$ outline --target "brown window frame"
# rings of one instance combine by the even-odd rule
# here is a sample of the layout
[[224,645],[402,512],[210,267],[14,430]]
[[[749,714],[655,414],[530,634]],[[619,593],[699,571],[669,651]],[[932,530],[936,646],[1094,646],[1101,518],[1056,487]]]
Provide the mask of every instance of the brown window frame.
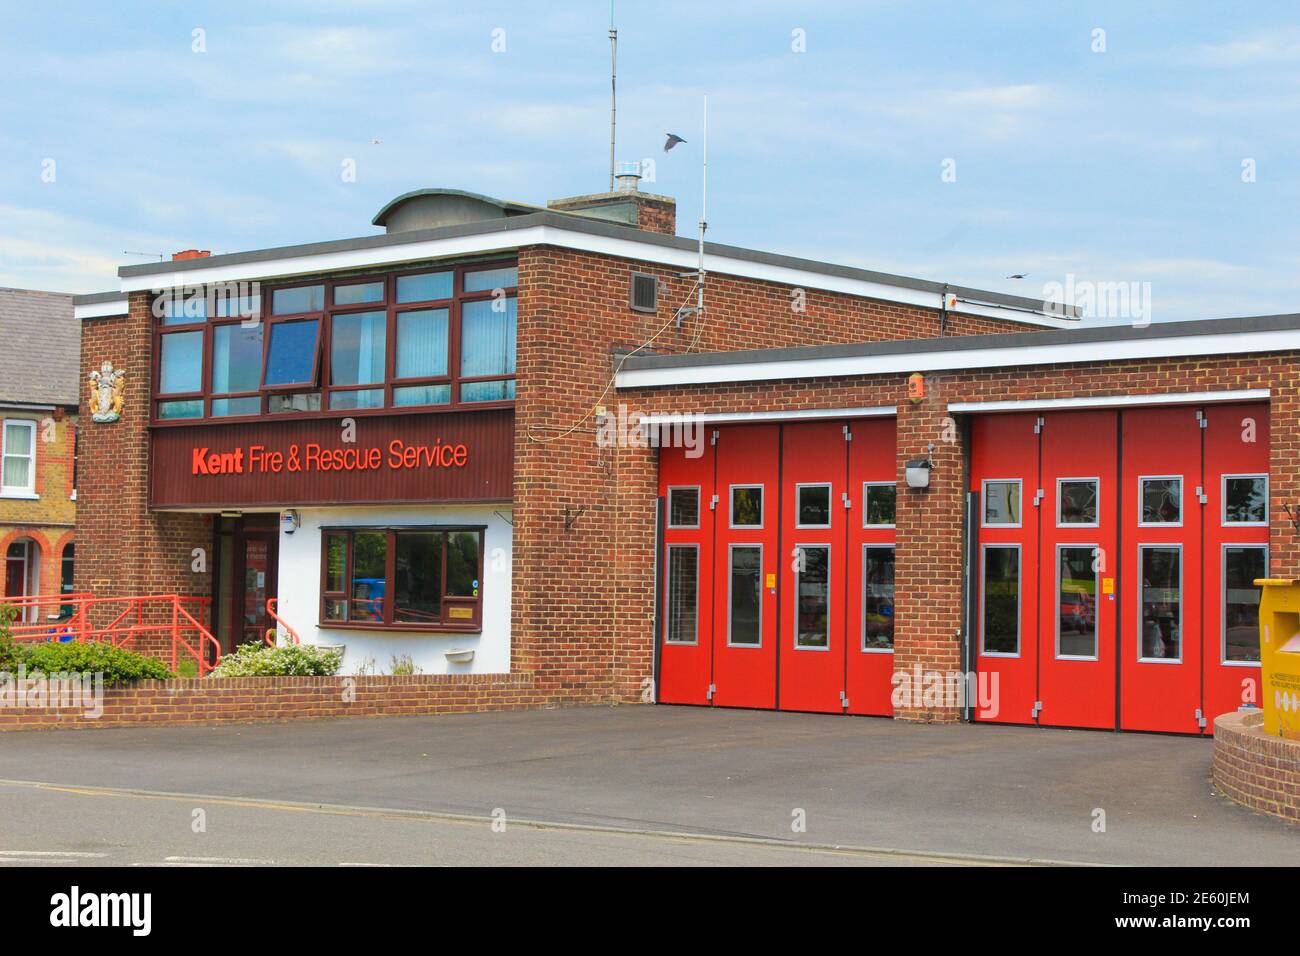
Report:
[[[515,398],[462,402],[461,386],[474,383],[517,380],[517,373],[461,377],[462,307],[468,303],[493,300],[495,289],[465,293],[465,277],[472,273],[518,267],[518,259],[512,257],[453,264],[426,263],[420,266],[337,278],[318,277],[262,287],[255,321],[263,326],[262,357],[259,388],[256,392],[218,393],[212,390],[214,327],[250,319],[208,315],[183,324],[166,324],[165,316],[154,319],[150,425],[160,427],[213,423],[404,414],[427,414],[514,407]],[[377,311],[386,313],[384,381],[366,385],[331,385],[333,316]],[[445,309],[448,313],[447,373],[442,375],[396,378],[397,316],[405,312]],[[265,379],[273,326],[286,321],[318,320],[311,384],[267,385]],[[203,331],[202,391],[172,395],[159,395],[162,335],[199,330]],[[438,272],[452,272],[451,296],[443,298],[398,303],[397,285],[400,278]],[[324,285],[323,307],[319,311],[276,315],[272,313],[276,291]],[[449,400],[441,404],[394,405],[394,389],[412,386],[448,386]],[[383,282],[383,301],[334,306],[336,287]],[[382,408],[329,408],[331,394],[360,390],[379,389],[384,393]],[[268,405],[273,395],[320,394],[320,410],[271,412]],[[257,414],[213,416],[213,399],[260,398]],[[160,418],[158,413],[161,401],[200,401],[203,415],[189,418]],[[506,298],[518,300],[519,286],[502,287]]]
[[[318,606],[318,623],[321,628],[329,629],[432,633],[480,633],[482,629],[484,579],[483,578],[486,525],[409,525],[405,526],[329,526],[320,528],[320,598]],[[434,623],[399,622],[394,620],[394,601],[396,574],[396,540],[398,533],[439,533],[443,535],[440,577],[443,592],[440,596],[439,621]],[[352,601],[353,544],[356,533],[381,533],[386,535],[384,603],[381,622],[327,619],[325,610],[327,601],[342,600],[350,616]],[[446,594],[447,549],[450,536],[456,533],[475,533],[478,538],[477,595],[471,597]],[[343,579],[344,591],[328,591],[329,551],[328,543],[331,536],[343,536],[345,540]],[[472,617],[462,622],[450,620],[448,612],[451,607],[468,607],[472,609]]]

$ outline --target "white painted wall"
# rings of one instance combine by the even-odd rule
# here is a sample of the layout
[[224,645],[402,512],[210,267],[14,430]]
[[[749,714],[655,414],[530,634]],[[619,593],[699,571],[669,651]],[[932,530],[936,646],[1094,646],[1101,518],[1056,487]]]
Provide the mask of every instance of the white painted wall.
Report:
[[[392,657],[409,654],[423,673],[505,673],[510,671],[510,645],[512,526],[500,515],[511,516],[510,505],[498,506],[396,506],[299,509],[302,525],[293,535],[281,530],[278,575],[278,614],[298,633],[303,643],[346,646],[340,675],[354,674],[367,658],[374,658],[374,673],[390,673]],[[485,525],[482,632],[478,634],[436,634],[377,632],[361,629],[319,628],[322,526],[361,526],[458,525]],[[452,649],[474,649],[474,660],[467,664],[449,662],[444,655]]]

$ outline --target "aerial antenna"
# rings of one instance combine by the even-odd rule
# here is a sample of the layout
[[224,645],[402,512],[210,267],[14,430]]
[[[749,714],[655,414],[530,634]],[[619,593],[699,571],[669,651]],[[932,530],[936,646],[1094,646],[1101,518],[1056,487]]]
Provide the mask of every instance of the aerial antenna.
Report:
[[705,306],[704,298],[705,282],[704,246],[707,227],[707,167],[708,145],[708,97],[705,93],[703,107],[703,135],[702,194],[698,241],[698,266],[697,323],[703,318]]
[[165,255],[163,254],[148,252],[142,252],[126,250],[121,254],[126,255],[139,256],[151,258],[156,257],[160,260],[165,260]]
[[609,192],[615,192],[615,154],[616,132],[616,84],[617,62],[617,31],[615,27],[614,12],[614,0],[610,0],[611,15],[609,33],[611,45],[611,112],[610,135],[609,174]]

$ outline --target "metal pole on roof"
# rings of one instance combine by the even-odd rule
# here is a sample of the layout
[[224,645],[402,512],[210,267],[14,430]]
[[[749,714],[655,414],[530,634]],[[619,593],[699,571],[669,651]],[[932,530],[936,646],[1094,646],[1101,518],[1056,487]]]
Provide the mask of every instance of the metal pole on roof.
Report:
[[617,62],[617,31],[614,25],[614,0],[611,0],[611,16],[609,36],[611,43],[611,118],[609,168],[609,192],[615,192],[615,154],[616,132],[616,84]]
[[705,309],[704,296],[705,276],[704,249],[705,235],[707,228],[707,164],[708,142],[708,99],[705,93],[703,109],[703,132],[702,197],[698,244],[698,266],[697,323],[701,320]]

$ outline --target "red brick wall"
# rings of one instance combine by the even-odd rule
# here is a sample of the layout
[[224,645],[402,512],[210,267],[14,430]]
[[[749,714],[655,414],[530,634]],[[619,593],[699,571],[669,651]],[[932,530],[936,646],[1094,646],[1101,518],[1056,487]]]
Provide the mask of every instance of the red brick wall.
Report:
[[192,679],[140,682],[134,685],[104,688],[103,714],[96,718],[87,717],[82,709],[0,707],[0,730],[105,728],[149,724],[200,724],[318,718],[422,715],[546,707],[556,702],[534,688],[531,674],[516,673],[507,675],[443,675],[327,677]]
[[1262,711],[1223,714],[1215,720],[1212,776],[1215,786],[1227,797],[1249,808],[1300,823],[1300,741],[1269,737],[1262,732]]
[[[106,360],[126,373],[125,408],[119,421],[105,424],[92,422],[85,389],[82,396],[77,527],[79,543],[75,587],[102,597],[149,594],[211,595],[211,516],[152,512],[148,510],[149,411],[152,365],[152,321],[149,292],[137,292],[129,296],[129,315],[82,322],[82,381]],[[204,548],[208,570],[193,572],[193,548]],[[102,608],[102,615],[116,614],[116,609]],[[133,649],[148,650],[146,646],[133,645]]]

